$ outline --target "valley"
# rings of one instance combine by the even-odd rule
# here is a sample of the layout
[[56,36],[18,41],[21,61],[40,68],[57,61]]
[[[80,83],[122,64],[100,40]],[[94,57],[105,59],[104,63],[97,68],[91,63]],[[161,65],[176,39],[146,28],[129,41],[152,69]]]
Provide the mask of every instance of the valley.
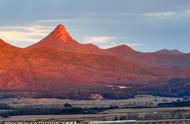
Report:
[[[102,121],[125,120],[142,120],[146,121],[151,120],[158,119],[162,120],[167,119],[177,119],[175,118],[184,119],[189,119],[190,115],[189,116],[190,109],[188,106],[184,107],[165,107],[163,108],[158,106],[159,103],[167,103],[185,100],[181,98],[167,97],[158,97],[146,95],[139,95],[134,98],[130,99],[120,100],[77,100],[55,99],[56,98],[50,99],[45,98],[35,99],[28,98],[20,99],[16,99],[9,98],[0,100],[0,109],[1,116],[3,121],[38,121],[71,122],[83,123],[91,121],[91,120],[96,121]],[[14,110],[16,112],[10,112]],[[12,116],[11,113],[15,113]]]

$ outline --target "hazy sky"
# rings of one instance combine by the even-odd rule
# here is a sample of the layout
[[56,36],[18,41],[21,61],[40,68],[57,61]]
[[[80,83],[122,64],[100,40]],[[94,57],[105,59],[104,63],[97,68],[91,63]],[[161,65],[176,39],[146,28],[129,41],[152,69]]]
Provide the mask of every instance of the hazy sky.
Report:
[[170,49],[178,49],[184,52],[190,52],[190,0],[0,0],[0,38],[14,45],[21,47],[25,47],[38,41],[54,29],[56,25],[61,24],[65,25],[72,36],[81,43],[93,43],[103,48],[111,47],[122,44],[127,44],[137,50],[144,51],[154,51],[165,48]]

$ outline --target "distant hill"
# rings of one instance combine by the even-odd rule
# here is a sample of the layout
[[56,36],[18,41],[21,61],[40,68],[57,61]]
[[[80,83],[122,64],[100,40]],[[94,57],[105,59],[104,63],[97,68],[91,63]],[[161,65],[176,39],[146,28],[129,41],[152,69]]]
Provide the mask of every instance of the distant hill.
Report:
[[184,54],[184,53],[176,49],[172,50],[163,49],[156,52],[156,53],[160,54],[171,55],[180,55]]

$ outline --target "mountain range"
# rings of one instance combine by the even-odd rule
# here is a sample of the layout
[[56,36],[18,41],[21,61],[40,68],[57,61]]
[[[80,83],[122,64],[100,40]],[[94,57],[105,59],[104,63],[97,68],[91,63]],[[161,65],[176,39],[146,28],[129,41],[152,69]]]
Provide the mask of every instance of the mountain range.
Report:
[[137,94],[148,94],[170,96],[184,96],[190,94],[189,90],[190,78],[190,54],[181,52],[177,50],[168,50],[164,49],[156,52],[146,53],[135,50],[126,45],[122,45],[107,49],[102,49],[93,44],[82,44],[74,40],[63,25],[58,25],[48,36],[36,43],[26,48],[19,48],[11,45],[0,39],[0,95],[7,97],[51,97],[77,99],[89,99],[92,95],[97,94],[101,95],[103,98],[114,99],[126,98],[133,97]]

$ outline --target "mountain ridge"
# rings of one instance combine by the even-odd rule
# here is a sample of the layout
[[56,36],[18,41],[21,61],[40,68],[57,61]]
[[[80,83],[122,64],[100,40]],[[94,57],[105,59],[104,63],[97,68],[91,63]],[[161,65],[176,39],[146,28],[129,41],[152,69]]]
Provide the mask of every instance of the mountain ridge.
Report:
[[[58,25],[57,25],[55,29],[48,35],[44,38],[38,42],[31,45],[25,48],[37,47],[37,44],[39,44],[39,42],[44,41],[42,40],[48,38],[46,37],[51,37],[50,40],[53,36],[55,38],[53,39],[57,39],[55,40],[58,41],[65,42],[65,43],[69,41],[74,42],[76,43],[74,44],[80,44],[79,42],[78,42],[72,38],[72,37],[69,33],[64,25],[60,24]],[[171,50],[166,49],[163,49],[153,52],[150,53],[157,53],[168,51],[166,52],[176,52],[178,54],[186,54],[182,52],[177,49]],[[122,48],[120,47],[125,47],[132,51],[140,52],[135,50],[127,45],[125,44],[116,46],[106,49],[107,50],[119,47]],[[100,49],[101,48],[91,43],[87,43],[89,44],[81,44],[82,45],[88,45],[92,46],[97,47]],[[0,41],[2,41],[7,44],[11,46],[13,46],[13,45],[10,44],[6,42],[0,38]],[[150,52],[141,52],[142,53],[148,53]],[[15,46],[13,47],[20,48]],[[43,47],[43,46],[44,45],[40,46]],[[54,44],[53,42],[52,44]],[[170,55],[169,53],[168,55]]]
[[[109,49],[102,49],[95,45],[91,44],[81,44],[72,38],[64,26],[58,25],[49,35],[35,44],[23,49],[12,47],[7,49],[5,46],[9,46],[4,41],[0,42],[4,47],[0,48],[0,60],[3,60],[0,64],[0,93],[4,91],[9,91],[14,96],[27,96],[34,97],[32,96],[71,98],[78,98],[78,97],[87,99],[89,98],[88,94],[98,93],[102,95],[106,98],[111,95],[117,96],[119,98],[123,97],[126,98],[137,89],[154,87],[150,89],[158,88],[162,88],[167,85],[167,81],[174,78],[186,78],[190,77],[190,56],[186,54],[176,56],[170,55],[165,55],[153,53],[145,53],[134,50],[126,45],[117,46]],[[132,88],[126,90],[120,89],[115,89],[113,92],[107,85],[126,85]],[[26,94],[21,94],[21,92],[28,93]]]
[[179,55],[186,54],[176,49],[171,50],[165,49],[161,49],[163,50],[159,50],[154,53],[169,55]]

